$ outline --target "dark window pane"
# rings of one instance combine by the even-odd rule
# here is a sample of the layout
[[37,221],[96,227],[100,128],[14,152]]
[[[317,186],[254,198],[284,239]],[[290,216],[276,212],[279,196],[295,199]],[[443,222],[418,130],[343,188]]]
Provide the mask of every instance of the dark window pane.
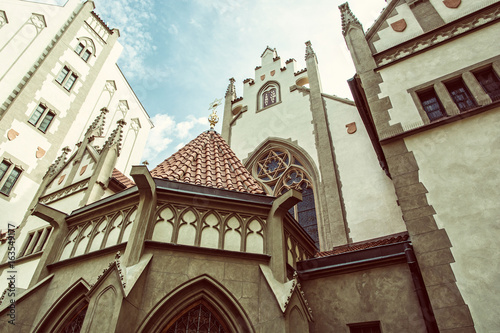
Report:
[[70,91],[75,82],[77,78],[77,76],[73,74],[72,73],[64,85],[64,88],[69,91]]
[[2,193],[6,195],[9,195],[21,172],[21,170],[16,168],[14,168],[8,177],[4,184],[0,190],[0,193]]
[[33,113],[28,122],[34,125],[36,125],[40,118],[43,113],[45,112],[46,108],[42,105],[38,105],[36,109]]
[[91,54],[92,53],[88,50],[86,50],[82,56],[82,59],[86,62],[87,62]]
[[263,99],[263,107],[266,107],[276,103],[277,101],[276,87],[272,89],[263,93],[262,97]]
[[446,86],[453,100],[461,111],[465,111],[476,107],[476,104],[467,88],[462,80],[459,80],[446,84]]
[[39,127],[40,130],[45,133],[47,129],[52,121],[55,115],[52,113],[50,112],[46,114],[46,115],[42,121]]
[[430,121],[436,120],[445,116],[444,108],[442,106],[433,89],[432,91],[428,91],[423,93],[418,94],[424,110],[426,113]]
[[1,181],[3,177],[9,168],[11,164],[5,161],[2,161],[1,165],[0,163],[0,179]]
[[297,206],[298,222],[311,237],[315,242],[317,247],[319,247],[319,239],[317,227],[317,220],[315,208],[314,195],[312,188],[307,188],[302,191],[303,201],[298,203]]
[[79,43],[76,48],[75,51],[76,53],[80,55],[82,52],[84,48],[84,45],[81,43]]
[[69,69],[66,67],[64,67],[61,71],[56,79],[56,83],[57,81],[61,85],[67,76],[69,72]]
[[496,74],[491,67],[481,71],[474,74],[480,84],[484,90],[490,97],[494,101],[500,100],[500,80]]

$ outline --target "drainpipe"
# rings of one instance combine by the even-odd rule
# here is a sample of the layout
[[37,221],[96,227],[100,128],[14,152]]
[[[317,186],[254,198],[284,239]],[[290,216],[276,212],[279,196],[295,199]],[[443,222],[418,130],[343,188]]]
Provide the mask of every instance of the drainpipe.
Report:
[[426,327],[428,333],[439,333],[439,330],[437,324],[426,289],[423,280],[416,258],[415,254],[411,245],[407,243],[404,244],[405,250],[404,249],[406,258],[411,274],[422,313],[423,317]]

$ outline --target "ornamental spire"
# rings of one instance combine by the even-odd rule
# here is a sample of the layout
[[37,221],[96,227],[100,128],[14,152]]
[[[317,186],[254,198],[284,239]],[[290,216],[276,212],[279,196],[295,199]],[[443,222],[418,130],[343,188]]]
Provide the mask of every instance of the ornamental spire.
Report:
[[312,57],[316,57],[316,55],[313,49],[310,41],[306,41],[308,42],[305,42],[306,46],[306,53],[305,58],[306,60]]
[[353,24],[358,25],[362,30],[362,25],[352,12],[349,7],[348,3],[347,2],[340,5],[339,8],[341,12],[342,30],[343,35],[345,36],[347,32],[349,25]]
[[235,79],[233,77],[229,79],[230,83],[229,84],[226,92],[225,97],[231,96],[235,96],[236,94],[236,92],[234,84],[235,83]]
[[106,114],[110,111],[105,107],[104,107],[100,109],[100,113],[89,127],[86,132],[85,135],[87,137],[98,136],[102,136],[104,131],[105,119]]
[[123,132],[123,128],[126,124],[126,122],[122,119],[117,122],[117,127],[116,127],[108,138],[104,145],[103,150],[107,148],[111,147],[115,145],[117,146],[117,155],[119,156],[120,151],[121,147],[122,136]]
[[[216,109],[221,103],[222,99],[215,99],[211,104],[210,102],[209,110],[212,110],[212,112],[209,117],[208,120],[210,124],[210,128],[212,131],[219,120],[219,118],[216,113]],[[232,80],[231,85],[234,81],[234,80],[233,78]]]
[[53,176],[65,165],[67,154],[72,150],[67,146],[62,149],[62,153],[61,154],[54,162],[49,168],[47,174],[49,176]]

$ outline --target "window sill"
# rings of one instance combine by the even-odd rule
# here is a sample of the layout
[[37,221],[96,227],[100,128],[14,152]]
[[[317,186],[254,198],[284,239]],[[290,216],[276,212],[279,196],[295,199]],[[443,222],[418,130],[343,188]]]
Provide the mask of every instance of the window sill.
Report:
[[479,106],[462,112],[458,114],[444,117],[419,127],[379,140],[381,144],[385,144],[390,143],[403,138],[431,129],[470,117],[490,110],[495,108],[500,107],[500,99],[489,104],[483,106]]

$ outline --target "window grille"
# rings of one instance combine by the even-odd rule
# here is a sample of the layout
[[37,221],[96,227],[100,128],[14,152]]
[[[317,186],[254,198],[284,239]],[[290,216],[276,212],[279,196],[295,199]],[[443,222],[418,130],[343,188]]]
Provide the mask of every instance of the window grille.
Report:
[[473,108],[477,106],[471,95],[462,79],[446,84],[446,86],[453,100],[458,107],[460,111],[466,111]]
[[202,302],[185,313],[167,328],[166,333],[224,333],[228,332],[224,325],[219,320],[216,315],[209,310]]
[[428,117],[431,122],[435,120],[439,119],[445,116],[446,114],[443,107],[436,94],[434,90],[423,92],[418,94],[420,100],[422,104],[422,106]]

